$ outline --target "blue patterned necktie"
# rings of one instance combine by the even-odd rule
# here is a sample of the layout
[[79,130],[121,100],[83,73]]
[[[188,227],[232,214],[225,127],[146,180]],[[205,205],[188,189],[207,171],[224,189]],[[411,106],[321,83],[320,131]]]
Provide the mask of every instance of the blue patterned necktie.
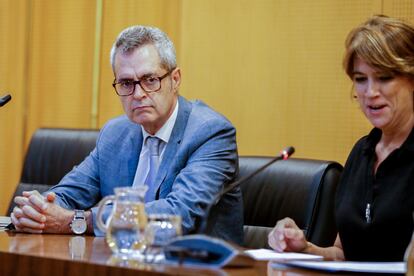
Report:
[[145,202],[147,202],[155,200],[156,189],[155,180],[158,171],[159,165],[159,161],[160,157],[159,155],[159,151],[161,140],[158,138],[149,136],[147,139],[147,144],[149,152],[148,151],[149,167],[149,171],[145,181],[145,183],[148,187],[148,189],[145,196]]

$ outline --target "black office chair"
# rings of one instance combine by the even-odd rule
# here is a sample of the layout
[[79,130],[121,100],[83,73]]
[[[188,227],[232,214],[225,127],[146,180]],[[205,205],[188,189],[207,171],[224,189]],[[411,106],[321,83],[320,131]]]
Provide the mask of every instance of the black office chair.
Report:
[[[278,220],[287,217],[292,218],[305,233],[307,239],[316,245],[323,246],[333,245],[336,235],[336,229],[334,215],[334,202],[336,188],[343,168],[338,162],[292,158],[287,160],[276,162],[251,179],[241,184],[244,206],[244,246],[250,248],[268,248],[267,236]],[[271,160],[273,157],[245,156],[239,156],[239,163],[240,168],[238,177],[239,179],[249,174]]]
[[15,205],[13,199],[17,195],[21,195],[23,191],[37,190],[42,193],[47,190],[52,186],[57,184],[63,177],[67,173],[75,166],[82,162],[85,157],[92,151],[95,146],[99,130],[91,129],[76,129],[54,128],[41,128],[34,133],[31,139],[24,162],[21,178],[10,203],[7,213],[9,215],[12,211]]

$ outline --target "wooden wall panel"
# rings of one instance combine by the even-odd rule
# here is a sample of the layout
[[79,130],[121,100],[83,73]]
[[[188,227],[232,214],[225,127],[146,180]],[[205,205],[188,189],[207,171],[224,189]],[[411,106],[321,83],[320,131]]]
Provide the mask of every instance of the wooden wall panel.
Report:
[[92,82],[92,73],[95,21],[95,1],[74,0],[70,1],[58,1],[40,0],[32,2],[31,21],[28,65],[30,69],[28,80],[29,84],[28,89],[29,94],[27,108],[27,135],[25,139],[29,140],[34,131],[40,127],[77,127],[86,128],[90,126],[90,113]]
[[253,3],[247,0],[235,1],[211,0],[213,1],[183,1],[181,54],[183,73],[183,86],[182,93],[190,98],[201,98],[229,117],[237,128],[240,154],[258,154],[275,155],[283,146],[292,145],[298,150],[296,156],[312,158],[334,159],[343,162],[355,140],[368,131],[368,126],[357,107],[350,99],[351,84],[346,78],[341,66],[345,36],[350,29],[373,13],[381,12],[381,1],[257,1]]
[[413,23],[414,21],[414,1],[412,0],[385,0],[383,4],[383,14],[385,14],[391,16],[402,18],[402,19],[407,20]]
[[13,95],[12,101],[0,108],[0,214],[5,210],[8,205],[21,171],[21,161],[24,153],[23,142],[24,118],[25,111],[24,106],[26,99],[26,89],[27,85],[26,81],[27,70],[25,62],[26,58],[27,40],[28,6],[28,1],[24,0],[2,0],[0,3],[0,96],[2,96],[7,92]]

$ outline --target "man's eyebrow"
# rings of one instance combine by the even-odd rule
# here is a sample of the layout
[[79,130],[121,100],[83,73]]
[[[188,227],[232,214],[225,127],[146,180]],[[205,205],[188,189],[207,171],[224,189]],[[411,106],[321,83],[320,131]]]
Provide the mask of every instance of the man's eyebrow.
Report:
[[[137,79],[139,80],[145,78],[147,78],[157,76],[157,74],[152,72],[147,72],[149,73],[146,73],[142,75]],[[129,76],[124,76],[126,77],[122,77],[118,79],[115,80],[119,81],[129,81],[134,80],[134,78]]]
[[141,75],[139,79],[145,78],[152,77],[156,76],[156,73],[145,73],[147,74],[143,74],[142,77]]
[[127,77],[123,77],[115,80],[119,81],[117,82],[124,81],[133,81],[133,78]]

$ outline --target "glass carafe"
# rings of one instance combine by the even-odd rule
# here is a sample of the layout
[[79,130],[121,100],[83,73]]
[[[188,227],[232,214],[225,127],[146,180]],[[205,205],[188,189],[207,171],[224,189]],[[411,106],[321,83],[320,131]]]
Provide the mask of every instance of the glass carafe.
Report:
[[[100,230],[106,233],[106,240],[113,253],[123,256],[141,258],[146,247],[145,230],[147,223],[147,217],[145,213],[144,199],[147,186],[142,185],[137,187],[123,187],[115,188],[115,195],[107,196],[102,199],[98,206],[97,221],[97,225]],[[108,210],[109,206],[105,208],[103,207],[112,203],[112,211],[105,224],[103,223],[102,216]]]

